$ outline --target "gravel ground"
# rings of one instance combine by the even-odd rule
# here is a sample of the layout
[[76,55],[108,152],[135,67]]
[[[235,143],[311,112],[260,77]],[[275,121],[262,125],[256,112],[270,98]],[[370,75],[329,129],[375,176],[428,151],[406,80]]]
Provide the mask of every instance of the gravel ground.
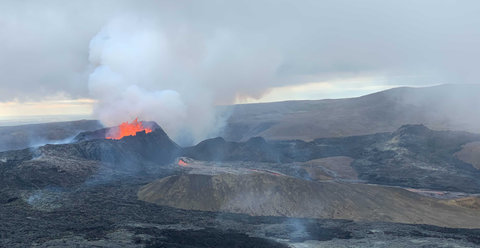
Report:
[[112,181],[107,184],[93,184],[72,188],[52,188],[25,190],[3,189],[0,193],[0,247],[300,247],[480,247],[480,229],[454,229],[423,225],[413,225],[390,223],[370,222],[366,223],[342,220],[300,219],[277,217],[254,217],[245,215],[182,210],[159,206],[137,200],[136,193],[146,181],[139,179]]

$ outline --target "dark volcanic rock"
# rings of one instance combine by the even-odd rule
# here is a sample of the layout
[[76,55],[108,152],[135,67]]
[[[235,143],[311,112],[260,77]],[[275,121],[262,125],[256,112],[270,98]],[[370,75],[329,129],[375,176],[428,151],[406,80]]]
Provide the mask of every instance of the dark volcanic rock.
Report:
[[288,245],[295,247],[416,247],[420,244],[424,247],[476,247],[480,245],[480,229],[445,228],[426,225],[416,225],[376,222],[359,222],[343,220],[311,219],[303,219],[263,216],[252,216],[237,214],[223,214],[211,212],[190,211],[160,206],[137,200],[136,195],[140,183],[131,180],[117,182],[110,184],[81,187],[62,193],[62,197],[53,198],[60,207],[52,211],[43,211],[30,205],[36,203],[28,203],[8,196],[4,188],[0,188],[0,197],[9,198],[0,202],[0,247],[157,247],[232,247],[249,247],[257,244],[261,247],[281,247]]
[[[0,169],[5,177],[13,181],[20,179],[32,182],[36,178],[30,175],[26,177],[8,173],[14,171],[24,175],[29,168],[41,175],[50,171],[68,178],[75,178],[74,174],[78,172],[82,179],[93,173],[99,168],[99,164],[110,164],[115,169],[127,171],[142,171],[145,165],[159,166],[171,163],[180,155],[206,161],[244,161],[282,163],[306,162],[315,159],[342,156],[352,157],[354,161],[350,165],[355,169],[359,179],[378,184],[475,193],[480,192],[480,171],[469,163],[459,160],[455,154],[466,144],[480,140],[480,136],[464,132],[444,131],[433,131],[422,125],[404,125],[397,132],[339,138],[323,138],[308,142],[299,140],[285,141],[267,141],[262,138],[256,137],[244,142],[230,142],[220,138],[206,140],[193,147],[182,148],[175,144],[161,128],[157,126],[152,133],[139,132],[136,136],[129,136],[119,140],[109,140],[103,139],[106,130],[85,133],[78,136],[79,141],[70,144],[48,145],[35,149],[28,149],[0,153]],[[62,163],[76,169],[84,166],[89,169],[70,170],[60,167]],[[62,180],[53,180],[56,185],[64,185],[66,181],[78,182],[75,180]],[[46,180],[47,185],[52,180]]]
[[68,142],[73,137],[82,132],[100,129],[103,127],[99,121],[93,120],[78,120],[80,121],[59,122],[13,126],[4,126],[0,127],[0,151],[15,150],[27,148],[29,147],[42,145],[48,143]]
[[[107,127],[109,128],[104,128],[92,131],[89,131],[83,132],[77,135],[73,140],[73,142],[77,142],[89,140],[100,139],[104,139],[107,137],[108,133],[111,129],[115,129],[117,127]],[[155,130],[159,129],[163,132],[164,132],[158,124],[154,122],[148,121],[141,121],[142,125],[146,128],[148,128],[152,130]]]
[[18,178],[24,185],[29,186],[42,187],[50,185],[61,186],[65,187],[83,183],[86,179],[96,172],[100,168],[101,164],[99,162],[95,161],[81,159],[69,158],[54,156],[43,156],[35,159],[26,161],[21,163],[10,171],[9,174]]
[[[267,239],[254,237],[250,237],[243,233],[236,232],[229,230],[225,231],[213,228],[207,228],[199,230],[174,230],[170,229],[164,230],[160,230],[156,228],[149,228],[147,232],[148,233],[158,237],[149,242],[146,247],[150,248],[161,247],[184,248],[211,248],[209,247],[222,248],[240,247],[249,248],[288,248],[289,246]],[[143,231],[137,230],[138,234]]]
[[94,174],[101,168],[107,167],[111,170],[117,170],[132,173],[141,172],[148,165],[159,166],[172,163],[180,153],[180,147],[168,137],[169,136],[159,127],[150,133],[138,132],[136,136],[128,136],[118,140],[96,139],[90,139],[69,144],[47,145],[34,149],[27,149],[16,151],[0,152],[0,169],[3,183],[8,184],[7,182],[19,185],[41,187],[49,185],[60,186],[69,186],[81,183]]
[[156,163],[161,165],[173,162],[175,158],[179,155],[181,149],[176,143],[172,141],[162,129],[158,128],[152,132],[147,134],[144,132],[138,132],[136,136],[128,136],[118,140],[109,140],[101,139],[91,140],[70,144],[76,147],[83,157],[87,159],[118,164],[137,163],[149,162]]
[[[176,171],[162,170],[152,176],[143,167],[166,168],[182,150],[160,129],[148,134],[142,133],[119,140],[106,140],[102,138],[86,138],[72,144],[48,145],[33,149],[0,152],[0,247],[247,247],[281,247],[285,244],[297,247],[375,247],[416,247],[420,244],[425,247],[474,247],[480,245],[480,230],[377,222],[372,215],[380,220],[418,222],[417,215],[439,225],[464,226],[478,226],[476,203],[469,201],[440,203],[402,189],[341,182],[314,182],[268,172],[271,167],[263,168],[267,176],[249,176],[181,175]],[[272,142],[257,138],[244,143],[228,142],[222,139],[209,140],[195,147],[187,148],[183,152],[209,160],[244,160],[253,166],[243,170],[258,171],[258,161],[284,162],[306,161],[335,156],[348,156],[360,177],[376,183],[419,187],[478,191],[478,174],[470,164],[457,160],[453,155],[466,143],[480,140],[477,135],[455,132],[437,132],[418,126],[406,126],[396,132],[343,138],[319,139],[311,142],[299,141]],[[269,214],[282,204],[262,204],[263,200],[275,200],[286,198],[293,214],[297,206],[315,200],[312,212],[320,205],[333,217],[359,216],[371,222],[318,219],[300,219],[266,216],[255,216],[176,209],[144,202],[137,199],[139,189],[157,178],[165,178],[154,191],[181,198],[179,203],[190,204],[194,200],[213,200],[205,206],[214,206],[216,199],[223,198],[228,203],[245,204],[243,197],[232,199],[231,195],[243,189],[262,189],[252,193],[250,199]],[[94,174],[124,171],[130,177],[96,183],[89,180]]]
[[201,142],[194,147],[183,148],[183,156],[191,157],[199,160],[210,161],[251,161],[274,162],[278,162],[288,160],[280,151],[260,137],[252,138],[246,142],[228,142],[219,136],[218,138],[209,139]]
[[126,136],[119,140],[101,139],[99,138],[83,140],[72,144],[56,145],[48,145],[40,148],[40,153],[53,155],[62,154],[66,156],[96,161],[113,163],[119,165],[133,163],[141,164],[147,162],[156,163],[160,165],[170,163],[178,156],[181,148],[169,138],[167,134],[158,126],[152,132],[147,134],[143,131],[138,133],[134,136]]
[[454,154],[461,149],[462,145],[480,139],[479,135],[462,132],[442,131],[433,131],[421,125],[407,125],[392,133],[387,140],[379,141],[365,149],[360,157],[351,164],[359,172],[359,177],[373,183],[388,185],[393,185],[441,190],[458,191],[475,193],[480,191],[480,170],[456,158]]
[[189,147],[183,149],[183,155],[189,157],[199,160],[210,161],[248,161],[271,162],[283,163],[298,162],[305,162],[313,159],[340,156],[348,156],[356,158],[360,158],[364,152],[365,148],[378,142],[382,142],[386,140],[390,137],[390,133],[381,133],[372,135],[347,137],[343,138],[329,138],[317,139],[311,142],[307,142],[300,140],[278,141],[267,141],[260,137],[254,137],[245,142],[229,142],[220,137],[206,140],[201,142],[195,146]]
[[246,142],[228,142],[221,138],[217,138],[204,141],[193,147],[183,149],[183,155],[199,160],[218,161],[254,161],[282,163],[303,162],[315,159],[338,156],[347,156],[355,159],[352,164],[361,179],[377,184],[403,186],[408,187],[476,193],[480,193],[480,171],[471,164],[459,160],[455,154],[462,149],[463,145],[480,140],[480,135],[463,132],[431,130],[422,125],[406,125],[391,133],[382,133],[370,135],[339,138],[323,138],[308,142],[298,140],[288,141],[266,141],[261,138],[253,138]]

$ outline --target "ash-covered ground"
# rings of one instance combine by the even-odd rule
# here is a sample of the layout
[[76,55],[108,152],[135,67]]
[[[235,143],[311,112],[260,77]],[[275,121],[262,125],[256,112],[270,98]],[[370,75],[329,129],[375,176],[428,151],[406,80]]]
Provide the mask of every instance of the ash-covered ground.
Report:
[[208,140],[190,148],[179,147],[159,128],[148,134],[144,132],[118,140],[102,139],[104,130],[85,133],[78,136],[73,143],[10,151],[0,153],[0,246],[5,247],[475,247],[480,245],[480,220],[478,201],[479,185],[478,170],[473,164],[477,162],[470,144],[480,141],[479,135],[460,132],[437,132],[418,125],[404,127],[392,133],[330,139],[318,139],[311,142],[297,141],[281,141],[269,142],[257,137],[246,142],[228,142],[222,139]]
[[132,178],[128,180],[113,181],[106,184],[85,185],[68,189],[60,188],[49,188],[23,191],[17,196],[7,196],[3,189],[0,213],[0,246],[5,247],[228,247],[471,247],[480,246],[480,229],[455,229],[424,225],[414,225],[379,222],[356,222],[347,220],[306,219],[278,217],[255,217],[246,215],[176,209],[144,202],[137,199],[137,192],[147,181]]

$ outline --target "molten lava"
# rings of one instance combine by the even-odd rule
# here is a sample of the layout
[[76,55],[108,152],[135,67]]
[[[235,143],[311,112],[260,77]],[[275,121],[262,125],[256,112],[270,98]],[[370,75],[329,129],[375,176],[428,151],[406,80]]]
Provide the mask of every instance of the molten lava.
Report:
[[118,126],[118,130],[113,131],[108,134],[107,135],[106,139],[120,139],[126,136],[135,136],[137,132],[145,131],[145,133],[149,133],[152,132],[152,129],[144,127],[142,121],[138,122],[137,117],[135,120],[130,123],[126,122],[124,122]]
[[182,166],[186,166],[189,164],[187,163],[181,159],[178,161],[178,165]]

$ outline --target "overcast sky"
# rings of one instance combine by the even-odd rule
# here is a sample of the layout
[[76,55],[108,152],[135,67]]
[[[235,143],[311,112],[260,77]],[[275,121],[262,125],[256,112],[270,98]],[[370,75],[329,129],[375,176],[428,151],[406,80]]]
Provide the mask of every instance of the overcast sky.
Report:
[[[362,94],[399,85],[419,86],[446,83],[478,83],[480,76],[479,64],[480,52],[480,1],[405,0],[391,1],[382,0],[284,1],[132,1],[87,1],[46,1],[1,0],[0,8],[0,115],[41,114],[35,106],[53,105],[45,114],[56,114],[69,111],[68,106],[73,103],[72,114],[88,114],[94,102],[112,103],[103,100],[105,87],[116,87],[116,82],[109,75],[107,84],[98,85],[98,72],[106,66],[123,77],[118,87],[138,86],[140,92],[173,90],[183,104],[188,107],[193,93],[211,104],[273,100],[333,98]],[[63,107],[56,109],[59,100]]]

